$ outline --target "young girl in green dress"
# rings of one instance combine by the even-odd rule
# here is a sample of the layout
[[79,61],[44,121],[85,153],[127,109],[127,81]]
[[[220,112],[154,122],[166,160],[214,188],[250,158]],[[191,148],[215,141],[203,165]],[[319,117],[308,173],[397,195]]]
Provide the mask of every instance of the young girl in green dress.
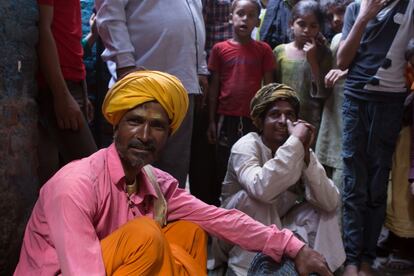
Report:
[[318,129],[320,124],[323,101],[324,98],[329,95],[329,89],[325,88],[324,81],[324,77],[331,68],[332,60],[332,56],[329,49],[326,45],[323,37],[320,32],[323,21],[323,13],[318,3],[312,0],[304,0],[299,2],[293,7],[290,23],[290,30],[293,36],[293,41],[287,44],[278,45],[273,51],[277,61],[276,82],[283,83],[293,88],[298,93],[301,103],[300,118],[312,124]]

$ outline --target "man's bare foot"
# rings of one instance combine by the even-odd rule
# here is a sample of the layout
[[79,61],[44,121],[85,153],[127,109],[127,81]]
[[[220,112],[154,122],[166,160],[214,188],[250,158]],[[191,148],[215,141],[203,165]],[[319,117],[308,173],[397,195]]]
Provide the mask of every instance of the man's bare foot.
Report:
[[358,276],[374,276],[374,272],[370,264],[365,262],[362,262],[360,266],[359,273],[358,271]]
[[344,271],[343,276],[358,276],[358,267],[355,265],[354,265],[348,264],[350,265],[346,265]]

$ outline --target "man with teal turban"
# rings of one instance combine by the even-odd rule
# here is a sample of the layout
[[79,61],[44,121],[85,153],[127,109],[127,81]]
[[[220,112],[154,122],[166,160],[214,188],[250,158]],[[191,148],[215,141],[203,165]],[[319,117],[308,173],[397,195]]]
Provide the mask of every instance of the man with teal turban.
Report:
[[[275,225],[288,228],[309,245],[323,255],[332,271],[341,266],[345,258],[336,212],[339,204],[339,191],[330,179],[326,175],[325,171],[310,148],[313,142],[315,128],[308,123],[298,118],[300,106],[299,98],[293,89],[283,84],[272,83],[261,88],[253,98],[250,105],[251,117],[259,132],[250,132],[238,140],[231,149],[227,172],[222,187],[222,207],[229,209],[235,208],[244,212],[265,225]],[[213,246],[216,267],[222,262],[227,261],[229,268],[237,275],[246,275],[256,254],[237,246],[231,246],[214,239]],[[256,268],[265,267],[259,254],[254,264],[252,275],[286,275],[281,272],[277,273],[259,273]]]
[[27,226],[20,257],[15,275],[187,275],[206,275],[207,244],[207,232],[251,251],[263,252],[277,262],[284,255],[294,258],[298,271],[305,273],[317,272],[321,275],[331,275],[320,254],[307,247],[288,230],[279,230],[275,225],[265,226],[237,210],[227,210],[205,204],[178,186],[178,182],[170,175],[149,165],[156,159],[169,137],[180,125],[188,107],[188,96],[180,81],[172,75],[155,71],[138,71],[129,74],[113,86],[106,97],[102,109],[105,117],[114,127],[114,144],[86,158],[72,162],[60,170],[44,185]]

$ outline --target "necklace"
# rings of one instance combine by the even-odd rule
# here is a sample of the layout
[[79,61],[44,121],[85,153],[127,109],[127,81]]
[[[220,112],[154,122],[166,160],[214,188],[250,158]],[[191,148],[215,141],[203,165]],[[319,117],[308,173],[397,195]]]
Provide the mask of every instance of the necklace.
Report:
[[127,198],[127,199],[128,206],[135,217],[136,214],[134,209],[135,205],[135,204],[131,199],[131,195],[136,193],[137,191],[137,189],[136,178],[133,183],[129,185],[126,184],[125,187],[125,191]]

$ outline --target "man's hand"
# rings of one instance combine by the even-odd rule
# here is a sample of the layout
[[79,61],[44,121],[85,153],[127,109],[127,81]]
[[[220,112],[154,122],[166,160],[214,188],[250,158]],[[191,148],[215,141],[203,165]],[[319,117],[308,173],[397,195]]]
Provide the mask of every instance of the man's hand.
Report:
[[126,76],[126,75],[130,73],[142,69],[135,66],[127,66],[129,67],[117,68],[116,71],[117,77],[117,81],[121,79]]
[[389,1],[390,0],[361,0],[360,8],[358,16],[359,17],[367,21],[368,21],[374,18],[378,13]]
[[201,97],[197,101],[195,105],[195,107],[197,110],[201,110],[202,109],[206,106],[208,93],[209,86],[208,85],[208,77],[205,75],[198,75],[198,77],[200,88],[202,93]]
[[94,115],[95,109],[92,103],[89,99],[88,97],[86,105],[86,112],[87,122],[91,124],[94,119]]
[[298,138],[302,143],[304,148],[305,155],[304,156],[304,160],[307,166],[309,164],[310,158],[310,154],[309,150],[312,145],[313,145],[315,138],[315,134],[316,130],[314,126],[306,122],[307,121],[300,120],[293,122],[288,119],[287,121],[287,125],[289,134],[294,136]]
[[58,127],[62,129],[70,129],[74,131],[78,130],[78,129],[83,127],[83,115],[80,108],[78,104],[69,92],[59,94],[59,97],[53,97],[54,102],[54,106]]
[[317,273],[321,276],[333,276],[332,272],[328,269],[325,258],[319,253],[305,245],[300,250],[294,260],[295,264],[295,268],[300,276],[307,276],[311,273]]
[[209,128],[208,126],[207,134],[208,142],[211,144],[215,144],[216,142],[217,134],[217,130],[216,123],[212,122],[213,123],[209,123]]
[[288,119],[287,121],[287,125],[289,134],[295,136],[303,143],[304,147],[308,147],[309,148],[312,144],[314,140],[315,132],[315,127],[312,125],[303,120],[299,120],[295,122],[293,122]]

